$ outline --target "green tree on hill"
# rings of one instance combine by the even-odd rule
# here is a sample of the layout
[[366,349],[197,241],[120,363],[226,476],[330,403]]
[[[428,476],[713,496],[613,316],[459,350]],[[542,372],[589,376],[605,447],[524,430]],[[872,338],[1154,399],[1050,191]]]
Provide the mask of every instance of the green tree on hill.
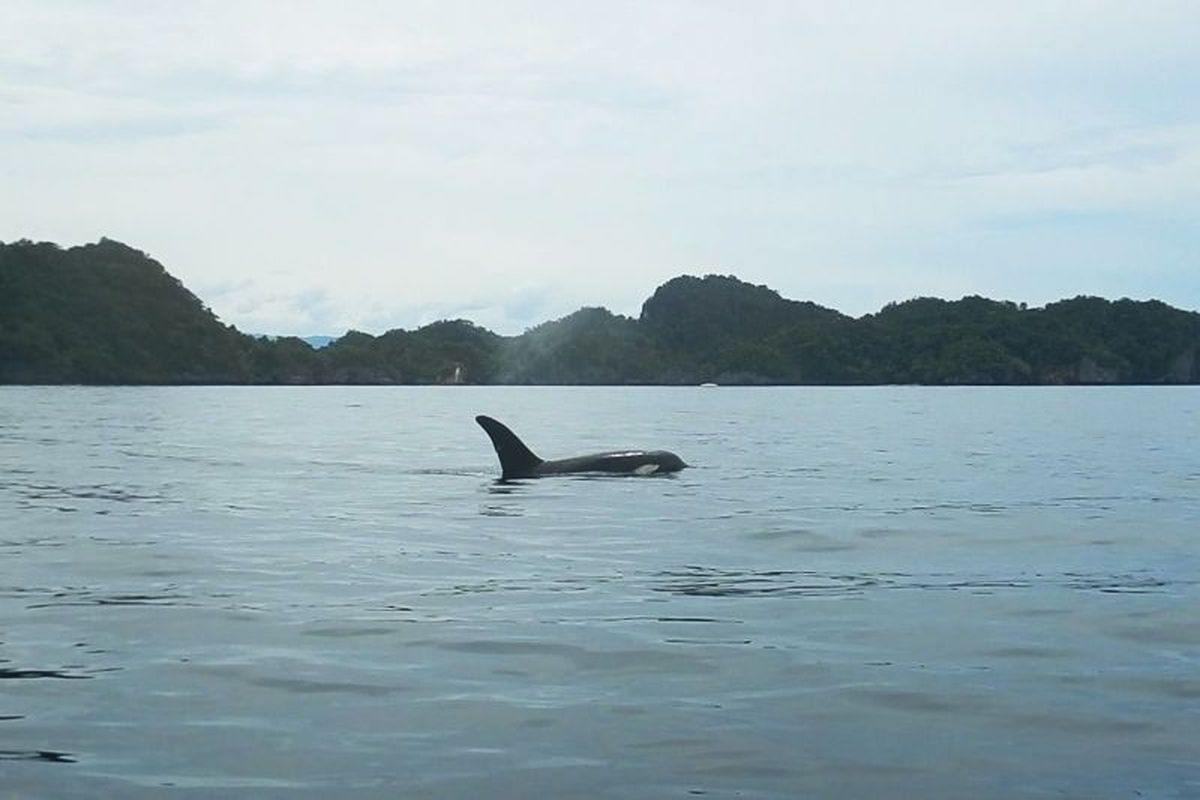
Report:
[[501,337],[466,320],[444,320],[410,331],[395,329],[378,336],[353,331],[317,351],[298,338],[254,338],[221,323],[205,305],[145,253],[107,239],[71,249],[26,240],[0,246],[0,383],[111,383],[428,384],[432,383],[601,384],[693,384],[705,381],[748,384],[855,384],[1200,383],[1200,315],[1155,301],[1111,300],[1082,296],[1037,308],[973,296],[954,301],[923,297],[892,304],[857,320],[816,304],[784,299],[776,291],[727,276],[679,276],[662,285],[646,300],[637,320],[589,307],[512,337]]

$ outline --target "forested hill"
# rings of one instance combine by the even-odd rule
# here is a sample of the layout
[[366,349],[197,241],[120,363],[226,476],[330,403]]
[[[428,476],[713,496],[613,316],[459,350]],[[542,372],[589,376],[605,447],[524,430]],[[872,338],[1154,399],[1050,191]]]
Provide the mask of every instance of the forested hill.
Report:
[[816,304],[785,299],[772,290],[723,276],[678,277],[657,288],[635,319],[588,307],[514,337],[502,337],[464,320],[443,321],[411,331],[395,330],[376,336],[353,331],[318,350],[298,338],[254,338],[220,322],[204,304],[148,255],[107,238],[95,244],[63,249],[51,243],[0,243],[0,383],[167,384],[395,384],[456,383],[577,384],[866,384],[1025,384],[1200,383],[1200,315],[1158,302],[1077,297],[1037,309],[973,296],[956,301],[922,298],[889,305],[877,313],[855,319]]
[[219,383],[242,381],[249,376],[244,367],[245,337],[223,324],[157,262],[127,246],[105,239],[97,243],[63,250],[51,243],[21,242],[0,246],[0,382],[57,383]]

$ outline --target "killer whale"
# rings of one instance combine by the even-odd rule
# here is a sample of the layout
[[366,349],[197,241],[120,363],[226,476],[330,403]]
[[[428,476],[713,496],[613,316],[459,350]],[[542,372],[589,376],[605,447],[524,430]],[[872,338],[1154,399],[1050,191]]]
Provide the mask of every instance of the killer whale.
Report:
[[480,415],[474,418],[488,435],[500,461],[502,471],[501,480],[563,474],[594,472],[639,475],[657,474],[675,472],[687,466],[679,456],[667,451],[626,450],[606,452],[555,460],[544,460],[532,452],[507,426],[488,416]]

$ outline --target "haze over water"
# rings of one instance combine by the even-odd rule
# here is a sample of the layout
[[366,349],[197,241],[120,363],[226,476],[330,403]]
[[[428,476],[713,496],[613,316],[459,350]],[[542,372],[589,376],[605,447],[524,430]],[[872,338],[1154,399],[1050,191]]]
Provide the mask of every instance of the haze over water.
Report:
[[[0,388],[0,789],[15,797],[617,797],[1194,797],[1200,794],[1200,547],[1200,395],[1193,388],[785,389],[445,388]],[[669,448],[694,466],[677,475],[653,478],[566,477],[499,485],[492,447],[472,419],[482,412],[504,421],[544,458],[626,447]]]

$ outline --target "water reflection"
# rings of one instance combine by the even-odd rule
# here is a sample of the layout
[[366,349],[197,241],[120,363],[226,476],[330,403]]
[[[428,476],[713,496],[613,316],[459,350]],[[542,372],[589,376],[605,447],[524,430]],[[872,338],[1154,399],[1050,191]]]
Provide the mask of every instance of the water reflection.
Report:
[[[530,482],[529,480],[496,479],[487,485],[486,490],[488,494],[499,499],[516,496],[525,490]],[[521,517],[525,515],[525,507],[519,504],[510,502],[484,502],[480,508],[480,515],[490,517]]]
[[681,475],[677,472],[668,472],[641,474],[630,472],[616,472],[595,471],[591,472],[566,473],[538,478],[495,478],[489,486],[489,492],[500,494],[512,494],[525,487],[541,484],[548,478],[553,481],[595,481],[606,482],[616,480],[639,479],[659,479],[678,480]]
[[499,478],[488,484],[488,492],[492,494],[509,495],[518,493],[525,487],[529,486],[534,481],[531,479],[507,479]]

